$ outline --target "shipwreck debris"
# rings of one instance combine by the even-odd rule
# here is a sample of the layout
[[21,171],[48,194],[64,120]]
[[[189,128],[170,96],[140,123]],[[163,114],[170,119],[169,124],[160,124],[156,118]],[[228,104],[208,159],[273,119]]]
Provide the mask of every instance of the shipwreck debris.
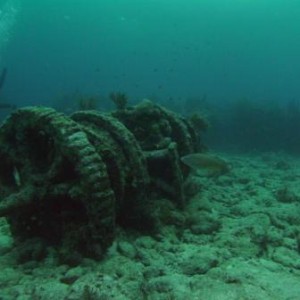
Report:
[[158,105],[147,101],[133,107],[108,113],[101,113],[97,111],[80,111],[68,116],[46,107],[27,107],[15,110],[0,128],[0,194],[0,216],[7,218],[16,241],[20,243],[37,238],[56,249],[61,261],[68,262],[82,256],[101,258],[114,239],[117,225],[150,229],[155,226],[150,207],[156,206],[153,195],[164,195],[178,207],[184,206],[185,200],[183,184],[187,174],[181,163],[180,157],[201,150],[201,143],[192,125],[184,118]]

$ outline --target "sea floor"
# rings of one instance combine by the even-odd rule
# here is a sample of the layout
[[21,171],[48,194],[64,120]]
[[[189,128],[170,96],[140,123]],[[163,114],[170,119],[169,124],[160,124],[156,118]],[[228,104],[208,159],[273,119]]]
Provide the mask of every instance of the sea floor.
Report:
[[300,157],[294,157],[281,153],[250,154],[248,155],[220,155],[230,162],[231,170],[228,174],[215,178],[190,176],[187,186],[187,192],[193,194],[185,209],[179,212],[170,211],[170,216],[165,216],[164,223],[159,233],[150,236],[119,230],[118,237],[103,261],[97,262],[87,259],[79,266],[56,265],[50,258],[42,262],[29,262],[21,265],[16,262],[14,246],[4,219],[0,229],[0,299],[37,299],[46,300],[105,299],[188,300],[300,300]]

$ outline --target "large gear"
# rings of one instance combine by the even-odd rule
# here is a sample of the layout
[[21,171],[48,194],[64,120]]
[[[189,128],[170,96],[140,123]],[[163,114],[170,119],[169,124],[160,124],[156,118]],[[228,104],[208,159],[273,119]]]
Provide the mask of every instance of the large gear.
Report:
[[89,255],[98,256],[113,241],[115,222],[115,196],[110,184],[106,166],[101,157],[90,143],[86,135],[75,121],[49,108],[34,107],[20,109],[13,113],[0,129],[0,158],[4,165],[0,170],[0,181],[2,196],[0,204],[0,216],[6,216],[11,226],[12,233],[22,240],[33,236],[37,236],[60,246],[64,253],[76,249]]

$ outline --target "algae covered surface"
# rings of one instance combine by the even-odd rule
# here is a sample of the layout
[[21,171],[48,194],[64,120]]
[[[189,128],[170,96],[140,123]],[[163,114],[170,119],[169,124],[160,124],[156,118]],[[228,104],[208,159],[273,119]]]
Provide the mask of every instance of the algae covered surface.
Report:
[[[86,259],[78,266],[59,265],[50,249],[45,260],[34,260],[18,263],[20,249],[15,247],[5,220],[1,219],[1,230],[0,249],[1,253],[0,294],[2,299],[193,299],[234,299],[295,299],[299,299],[300,291],[300,235],[299,230],[300,216],[300,189],[298,184],[300,176],[300,162],[298,158],[280,153],[273,153],[246,155],[227,155],[221,152],[221,156],[232,164],[230,172],[218,177],[190,176],[185,186],[192,195],[185,208],[180,211],[170,207],[168,211],[169,215],[161,217],[161,225],[158,232],[151,234],[145,234],[119,228],[116,239],[103,260],[97,261]],[[159,213],[165,214],[163,207]],[[34,251],[39,252],[38,245]]]

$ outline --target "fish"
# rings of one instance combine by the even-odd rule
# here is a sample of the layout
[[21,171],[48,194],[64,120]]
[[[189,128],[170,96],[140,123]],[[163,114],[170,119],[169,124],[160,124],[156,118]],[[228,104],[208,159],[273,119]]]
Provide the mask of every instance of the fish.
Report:
[[199,175],[203,175],[209,177],[217,177],[221,175],[225,174],[229,172],[230,168],[229,164],[223,159],[217,156],[211,154],[205,153],[191,153],[193,154],[189,154],[182,157],[181,158],[182,163],[188,166],[189,167]]

